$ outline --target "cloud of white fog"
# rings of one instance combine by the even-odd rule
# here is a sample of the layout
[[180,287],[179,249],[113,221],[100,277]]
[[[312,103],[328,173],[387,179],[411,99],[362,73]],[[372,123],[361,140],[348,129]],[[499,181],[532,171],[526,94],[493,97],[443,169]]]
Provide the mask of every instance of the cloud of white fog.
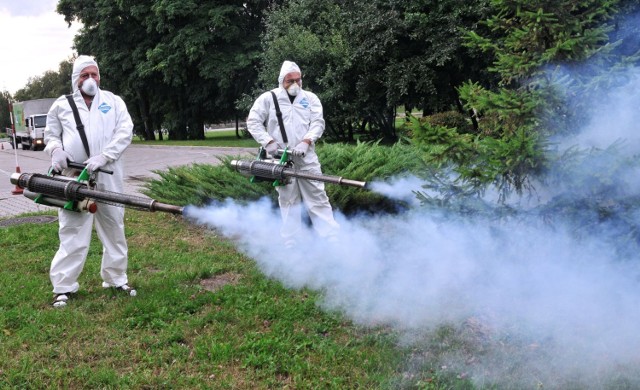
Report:
[[[449,321],[460,321],[481,313],[496,314],[504,324],[516,322],[546,337],[551,333],[587,341],[596,336],[602,345],[617,343],[621,330],[634,327],[640,317],[640,291],[636,266],[628,263],[616,264],[611,249],[597,242],[578,241],[560,228],[554,229],[514,222],[499,225],[457,222],[445,223],[419,211],[402,216],[387,216],[350,220],[340,219],[342,229],[340,242],[328,243],[307,232],[297,249],[284,250],[279,237],[279,212],[266,200],[241,206],[230,201],[218,207],[186,208],[186,217],[208,225],[237,240],[240,247],[257,262],[265,273],[295,288],[308,287],[324,290],[326,308],[342,310],[350,317],[363,324],[389,324],[401,329],[428,327]],[[640,350],[640,335],[624,340],[623,344]],[[574,333],[577,327],[588,328],[583,335]],[[620,321],[621,313],[629,320]]]
[[[631,368],[637,385],[640,375],[634,371],[640,363],[640,253],[622,260],[616,247],[601,235],[589,230],[577,235],[571,221],[552,214],[553,224],[547,224],[538,217],[503,220],[464,219],[425,211],[418,207],[404,214],[347,219],[337,213],[342,232],[338,242],[327,243],[307,230],[296,249],[284,250],[279,237],[280,213],[266,200],[242,206],[233,202],[202,208],[188,207],[184,213],[187,217],[212,227],[235,239],[242,250],[256,261],[264,273],[292,288],[309,287],[323,292],[322,306],[329,310],[338,310],[359,324],[391,326],[409,336],[445,324],[461,324],[472,318],[480,318],[496,340],[503,337],[537,347],[526,359],[513,357],[509,348],[495,354],[488,350],[471,364],[464,361],[469,356],[451,356],[452,364],[479,383],[491,383],[519,371],[519,383],[508,383],[513,388],[561,388],[568,383],[584,388],[600,388],[620,370]],[[620,139],[624,142],[620,152],[631,159],[640,153],[640,73],[634,70],[628,74],[628,81],[603,95],[602,101],[593,100],[594,114],[580,133],[560,142],[566,147],[606,148]],[[373,190],[416,205],[414,191],[422,191],[422,184],[416,177],[371,184]],[[612,190],[613,195],[623,193],[626,199],[640,196],[640,173],[636,165],[619,172],[620,191]],[[585,158],[576,169],[607,177],[607,160],[591,161]],[[640,214],[623,216],[640,227]],[[587,187],[575,193],[584,197],[591,189]],[[554,194],[566,187],[543,189]],[[616,225],[608,225],[607,229],[616,230]]]
[[640,95],[637,88],[640,84],[640,68],[633,68],[624,73],[624,83],[612,89],[607,90],[592,98],[588,106],[589,111],[585,113],[589,120],[586,124],[580,124],[581,131],[576,136],[560,140],[560,145],[565,148],[575,146],[583,148],[594,148],[605,149],[617,140],[624,140],[635,152],[640,151],[640,130],[638,121],[640,108]]
[[[327,243],[307,231],[297,249],[285,250],[279,238],[279,214],[267,199],[244,206],[229,202],[217,207],[187,209],[186,216],[208,225],[237,240],[239,247],[257,262],[264,273],[292,288],[309,287],[323,292],[322,305],[329,310],[338,310],[358,323],[366,325],[389,325],[400,331],[426,330],[445,323],[460,324],[470,318],[490,318],[486,324],[498,335],[505,334],[554,349],[553,371],[566,367],[584,370],[583,377],[594,367],[594,359],[586,359],[583,366],[577,359],[596,356],[597,363],[610,367],[639,360],[640,340],[637,325],[640,321],[640,292],[637,262],[617,263],[614,250],[595,238],[578,240],[558,224],[553,230],[546,225],[511,222],[499,224],[476,221],[443,223],[441,218],[418,211],[403,215],[347,220],[339,216],[342,231],[340,242]],[[492,377],[499,378],[505,371],[494,369]],[[495,364],[491,356],[479,366]],[[487,376],[485,366],[477,375]]]
[[376,181],[368,184],[369,188],[373,191],[384,195],[392,199],[393,199],[405,202],[411,206],[418,206],[420,203],[416,197],[416,191],[424,191],[423,186],[425,184],[423,180],[414,176],[408,176],[406,177],[392,178],[387,181]]

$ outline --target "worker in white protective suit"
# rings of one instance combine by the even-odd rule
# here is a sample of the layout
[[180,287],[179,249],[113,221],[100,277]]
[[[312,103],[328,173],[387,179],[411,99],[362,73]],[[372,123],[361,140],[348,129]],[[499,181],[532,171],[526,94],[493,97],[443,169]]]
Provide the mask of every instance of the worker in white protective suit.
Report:
[[[321,166],[314,146],[324,132],[325,124],[321,102],[315,94],[302,89],[301,70],[294,62],[284,60],[278,79],[279,87],[264,93],[255,100],[247,119],[247,128],[255,140],[266,149],[268,154],[274,155],[278,149],[289,148],[304,156],[293,156],[293,162],[297,170],[321,175]],[[339,227],[333,216],[333,212],[324,188],[324,182],[292,178],[290,185],[277,187],[279,204],[283,221],[281,234],[287,248],[296,245],[296,238],[302,227],[302,204],[304,204],[316,233],[330,240],[336,237]],[[282,116],[284,129],[280,129],[271,92],[275,93]],[[286,138],[288,142],[284,141],[282,131],[286,131]]]
[[[45,150],[51,157],[52,169],[63,173],[69,161],[84,163],[90,173],[97,172],[97,189],[123,193],[123,163],[120,158],[131,142],[133,133],[133,124],[124,101],[118,95],[99,89],[100,77],[98,65],[90,56],[80,55],[74,62],[71,80],[73,100],[77,107],[87,140],[89,151],[88,155],[76,124],[71,106],[65,95],[55,101],[48,113],[45,131]],[[128,261],[128,248],[124,232],[124,208],[104,204],[100,204],[95,214],[60,209],[58,213],[60,246],[51,263],[50,274],[54,296],[54,307],[64,307],[71,295],[79,290],[78,278],[84,266],[89,248],[94,220],[97,234],[103,246],[101,273],[104,288],[113,288],[135,297],[136,291],[128,285],[127,271]],[[100,172],[101,168],[113,171],[112,175]]]

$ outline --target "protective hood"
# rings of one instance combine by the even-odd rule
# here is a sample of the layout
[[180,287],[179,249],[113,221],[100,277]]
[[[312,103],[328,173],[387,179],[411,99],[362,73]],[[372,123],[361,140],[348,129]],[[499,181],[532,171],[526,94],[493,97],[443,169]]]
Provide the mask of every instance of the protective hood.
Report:
[[91,57],[86,55],[79,55],[74,62],[73,67],[71,79],[72,87],[72,91],[75,93],[78,89],[78,82],[80,74],[85,68],[92,65],[98,67],[98,73],[99,69],[97,62]]
[[279,86],[283,88],[283,81],[286,75],[290,73],[295,72],[301,73],[301,71],[297,64],[291,61],[284,61],[282,65],[278,79]]

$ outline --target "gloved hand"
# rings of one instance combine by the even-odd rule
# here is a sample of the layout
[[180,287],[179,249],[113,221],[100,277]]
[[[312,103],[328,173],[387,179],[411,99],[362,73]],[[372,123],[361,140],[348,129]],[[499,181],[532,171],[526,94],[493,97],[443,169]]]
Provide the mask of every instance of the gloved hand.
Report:
[[100,154],[90,158],[83,162],[86,164],[86,168],[89,173],[93,173],[96,170],[105,166],[109,161],[104,155]]
[[68,161],[74,161],[71,155],[62,148],[60,147],[55,149],[52,153],[51,158],[51,164],[54,170],[58,172],[62,172],[62,170],[68,168]]
[[306,142],[302,141],[293,149],[294,155],[304,156],[308,150],[310,145]]
[[275,156],[277,152],[278,149],[282,149],[284,148],[277,143],[278,142],[273,141],[265,146],[266,153],[272,156]]

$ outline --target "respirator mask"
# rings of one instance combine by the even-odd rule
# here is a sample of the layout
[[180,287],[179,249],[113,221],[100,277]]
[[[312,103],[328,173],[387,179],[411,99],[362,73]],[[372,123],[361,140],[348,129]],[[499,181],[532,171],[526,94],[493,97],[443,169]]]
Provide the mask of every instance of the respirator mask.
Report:
[[92,78],[87,78],[83,83],[81,87],[82,91],[87,95],[91,96],[95,96],[98,90],[98,86],[96,80]]
[[300,91],[301,88],[300,87],[297,83],[293,83],[292,85],[288,87],[287,91],[289,95],[293,96],[297,96],[297,95]]

